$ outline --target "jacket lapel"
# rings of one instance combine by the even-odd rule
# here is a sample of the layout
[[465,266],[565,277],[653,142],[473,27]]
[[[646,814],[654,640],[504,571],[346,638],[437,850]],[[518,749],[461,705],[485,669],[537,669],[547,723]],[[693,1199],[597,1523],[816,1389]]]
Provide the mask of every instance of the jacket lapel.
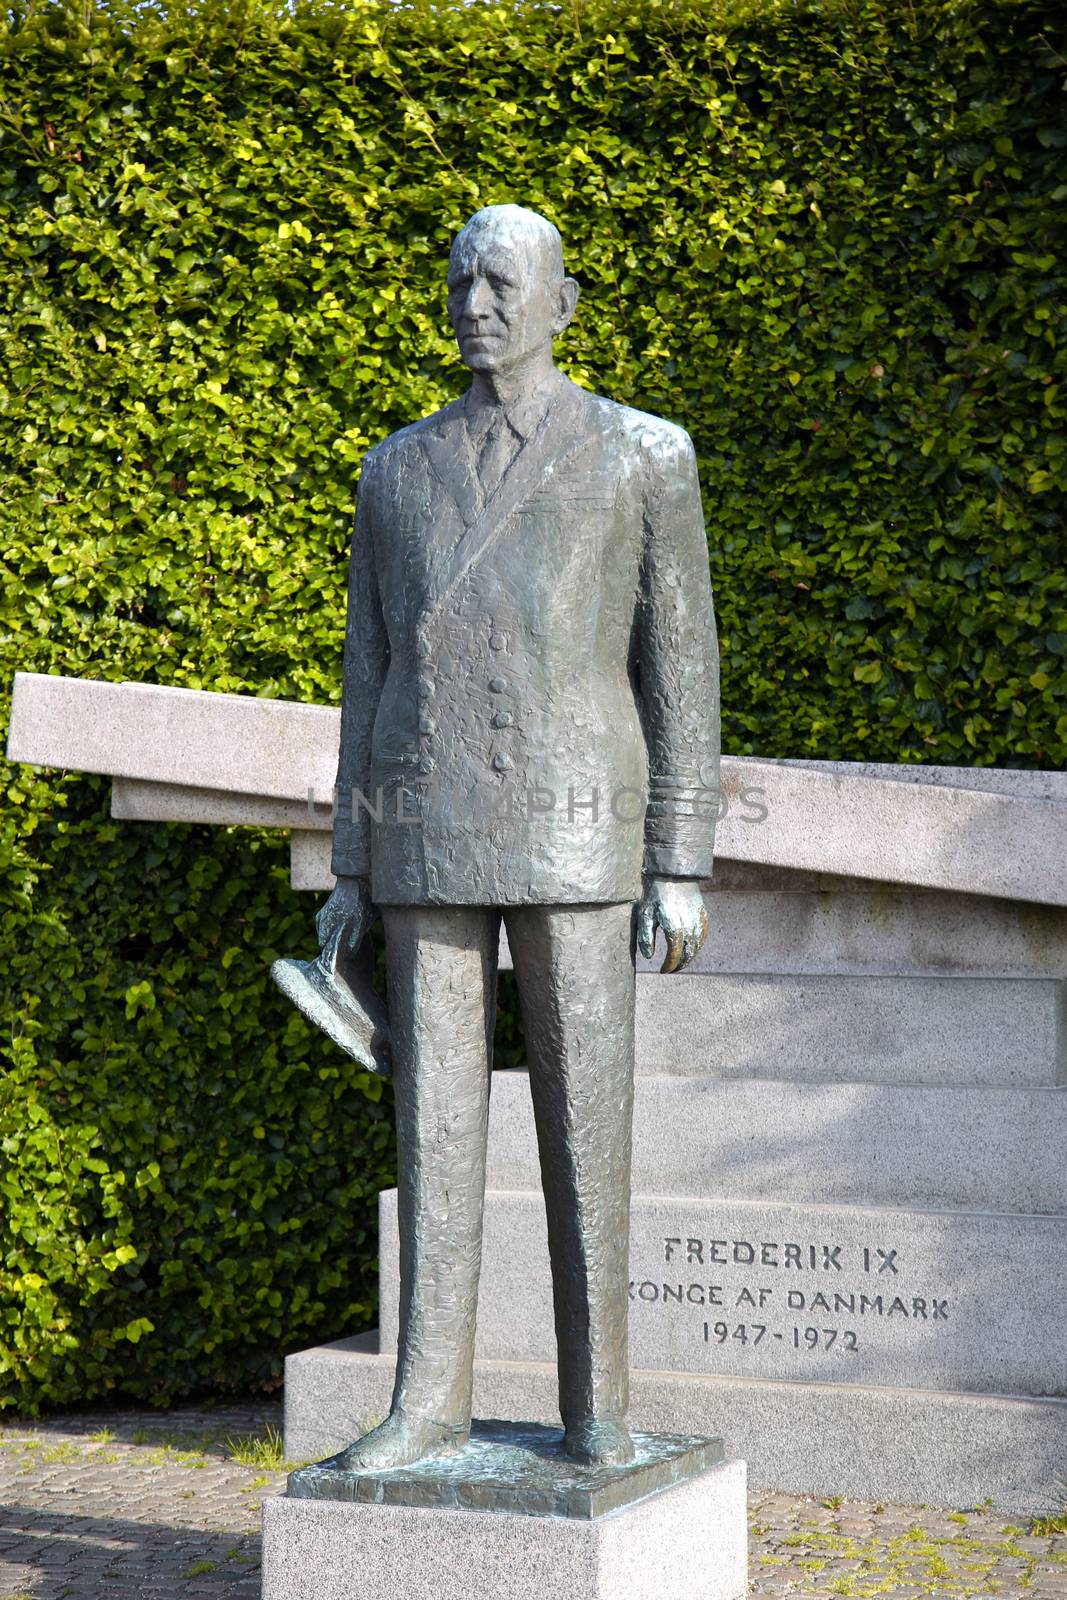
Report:
[[[523,444],[492,495],[468,523],[465,532],[431,574],[425,601],[427,613],[439,607],[471,568],[497,541],[510,517],[542,482],[548,471],[579,446],[581,439],[573,424],[582,391],[569,384],[551,399],[540,424]],[[477,481],[466,428],[461,429],[472,479],[471,490],[477,495]],[[455,458],[458,439],[448,440],[452,473],[456,472]]]
[[419,435],[419,443],[441,488],[453,503],[464,525],[469,526],[481,509],[481,497],[462,402],[457,402],[448,408],[448,415],[432,428],[428,428]]

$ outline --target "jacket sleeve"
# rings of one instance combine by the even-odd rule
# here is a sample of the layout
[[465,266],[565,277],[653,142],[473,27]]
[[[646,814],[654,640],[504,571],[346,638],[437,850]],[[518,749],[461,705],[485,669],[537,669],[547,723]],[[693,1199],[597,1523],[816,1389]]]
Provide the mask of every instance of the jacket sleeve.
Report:
[[646,439],[649,485],[645,503],[645,549],[636,631],[636,665],[642,717],[649,757],[649,803],[645,821],[645,874],[663,877],[697,879],[711,876],[718,801],[720,740],[719,661],[706,538],[694,449],[687,433],[667,425]]
[[336,810],[333,834],[332,869],[335,875],[370,876],[370,814],[360,796],[373,806],[375,797],[368,792],[373,728],[389,662],[389,645],[377,582],[373,529],[377,472],[373,456],[366,457],[361,475],[350,559],[345,640],[343,657],[339,762],[336,783]]

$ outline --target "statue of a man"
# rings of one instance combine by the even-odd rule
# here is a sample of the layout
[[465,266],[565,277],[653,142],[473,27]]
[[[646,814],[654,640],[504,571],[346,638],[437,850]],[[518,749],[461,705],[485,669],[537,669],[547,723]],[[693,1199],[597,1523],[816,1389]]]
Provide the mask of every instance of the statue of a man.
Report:
[[461,399],[383,441],[364,459],[351,557],[333,867],[338,884],[318,920],[322,943],[357,950],[377,905],[384,921],[398,1149],[401,1304],[396,1384],[390,1416],[332,1462],[357,1472],[400,1466],[459,1444],[469,1435],[499,928],[504,920],[520,995],[548,1221],[565,1450],[580,1463],[626,1462],[628,1250],[635,944],[651,957],[659,927],[667,934],[666,972],[687,966],[707,935],[698,880],[710,876],[718,773],[718,666],[706,544],[693,446],[681,428],[578,389],[553,366],[553,341],[573,318],[579,287],[565,272],[558,230],[531,210],[500,204],[477,212],[454,240],[448,271],[448,313],[473,383]]

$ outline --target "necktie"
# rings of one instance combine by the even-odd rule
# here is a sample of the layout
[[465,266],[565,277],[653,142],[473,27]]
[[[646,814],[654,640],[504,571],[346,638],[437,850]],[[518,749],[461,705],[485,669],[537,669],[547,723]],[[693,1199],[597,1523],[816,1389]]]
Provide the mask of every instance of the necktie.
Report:
[[478,457],[478,473],[485,499],[493,495],[513,458],[516,437],[501,407],[494,417]]

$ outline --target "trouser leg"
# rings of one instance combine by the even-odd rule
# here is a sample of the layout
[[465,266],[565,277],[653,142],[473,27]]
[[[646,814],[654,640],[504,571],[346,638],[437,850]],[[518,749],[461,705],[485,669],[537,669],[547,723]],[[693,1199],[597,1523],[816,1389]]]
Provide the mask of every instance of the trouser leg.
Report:
[[634,1055],[634,955],[630,903],[556,908],[534,906],[506,910],[505,918],[523,1013],[548,1225],[559,1370],[561,1416],[566,1427],[590,1417],[624,1417],[628,1401],[629,1202]]
[[383,907],[397,1126],[400,1259],[399,1347],[393,1409],[448,1426],[469,1426],[485,1177],[488,1106],[499,915],[480,907]]

